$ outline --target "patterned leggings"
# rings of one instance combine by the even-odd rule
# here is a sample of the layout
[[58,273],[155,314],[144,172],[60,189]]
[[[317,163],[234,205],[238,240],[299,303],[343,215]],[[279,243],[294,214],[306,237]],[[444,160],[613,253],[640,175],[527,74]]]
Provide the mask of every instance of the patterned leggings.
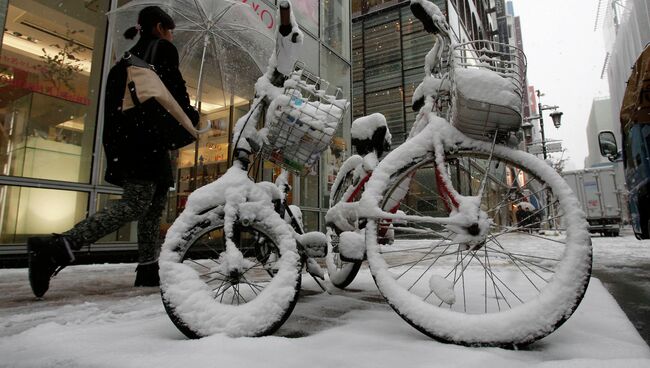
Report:
[[131,181],[127,180],[123,186],[124,191],[121,199],[111,206],[104,208],[93,215],[78,223],[71,229],[63,233],[73,241],[75,249],[79,249],[83,246],[90,245],[105,236],[117,230],[125,224],[134,221],[138,221],[137,233],[138,237],[139,264],[147,264],[157,262],[160,249],[160,220],[165,204],[168,190],[167,186],[145,181]]

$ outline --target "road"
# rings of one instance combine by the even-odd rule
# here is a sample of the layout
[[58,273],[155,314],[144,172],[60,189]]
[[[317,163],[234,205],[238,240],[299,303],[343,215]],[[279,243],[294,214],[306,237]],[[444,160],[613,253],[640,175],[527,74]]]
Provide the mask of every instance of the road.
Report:
[[605,287],[616,300],[644,340],[650,345],[650,240],[637,241],[628,229],[624,229],[621,237],[612,238],[592,237],[594,252],[594,261],[593,276],[601,280]]
[[593,272],[593,276],[601,280],[607,290],[611,293],[645,341],[650,345],[650,263],[646,263],[627,267],[613,268],[595,268]]

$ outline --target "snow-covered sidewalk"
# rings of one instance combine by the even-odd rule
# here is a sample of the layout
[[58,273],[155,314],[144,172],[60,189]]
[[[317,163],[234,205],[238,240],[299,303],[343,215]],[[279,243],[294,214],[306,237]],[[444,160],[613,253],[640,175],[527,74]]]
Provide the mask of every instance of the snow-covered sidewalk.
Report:
[[26,269],[0,269],[0,367],[211,367],[215,366],[264,367],[463,367],[511,367],[530,366],[553,367],[650,367],[650,351],[614,300],[597,279],[592,279],[584,301],[571,319],[556,332],[523,351],[511,351],[495,348],[469,348],[439,343],[431,340],[408,325],[382,301],[366,267],[347,291],[332,290],[334,295],[323,294],[309,277],[305,277],[300,301],[288,321],[275,335],[261,338],[230,338],[218,335],[198,340],[187,340],[171,323],[163,309],[157,288],[132,288],[134,265],[70,266],[56,278],[45,300],[37,301],[30,294]]

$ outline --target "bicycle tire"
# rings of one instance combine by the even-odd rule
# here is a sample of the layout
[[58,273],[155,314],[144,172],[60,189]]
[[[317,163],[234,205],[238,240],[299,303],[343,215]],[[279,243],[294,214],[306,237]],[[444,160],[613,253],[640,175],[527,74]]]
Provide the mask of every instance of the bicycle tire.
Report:
[[258,267],[251,267],[238,274],[224,275],[214,271],[220,262],[219,257],[225,249],[223,228],[224,224],[222,206],[200,215],[191,215],[184,212],[175,223],[172,233],[179,235],[166,239],[160,259],[161,295],[165,310],[176,327],[189,338],[200,338],[222,332],[229,336],[262,336],[272,334],[288,319],[296,304],[301,283],[302,262],[295,249],[295,242],[277,213],[270,209],[247,226],[236,224],[239,229],[238,247],[246,259],[252,260]]
[[[488,173],[487,193],[500,193],[499,185],[505,180],[495,174],[497,161],[502,162],[501,171],[511,171],[519,184],[519,174],[526,169],[531,179],[522,183],[550,199],[544,211],[553,214],[539,219],[539,228],[508,226],[508,211],[500,207],[512,197],[510,187],[493,212],[487,212],[492,220],[494,233],[468,249],[468,244],[446,240],[451,235],[433,225],[407,224],[403,231],[419,230],[430,238],[425,241],[400,239],[396,231],[396,242],[403,250],[377,244],[377,220],[369,220],[366,230],[366,248],[369,265],[378,288],[389,304],[404,320],[423,333],[439,341],[471,346],[493,346],[513,348],[529,344],[548,335],[562,325],[573,313],[584,296],[591,273],[591,244],[584,215],[566,182],[548,165],[530,154],[496,145],[491,157],[491,143],[467,139],[451,127],[432,124],[406,145],[402,145],[386,157],[375,170],[362,201],[376,201],[380,207],[391,198],[391,190],[402,196],[402,209],[409,213],[408,202],[422,186],[418,177],[428,165],[435,170],[436,164],[433,142],[439,135],[435,130],[447,129],[447,142],[454,142],[453,153],[447,152],[445,169],[449,172],[469,173],[465,183],[468,192],[474,183],[471,167],[478,173]],[[552,226],[565,236],[561,246],[554,237],[533,233]],[[502,280],[508,275],[536,273],[545,281],[528,279],[521,275],[508,286]],[[513,306],[504,303],[510,295],[510,286],[520,302]],[[456,298],[461,285],[463,300],[457,302]],[[447,273],[439,271],[452,261]],[[469,158],[476,157],[476,161],[455,161]],[[474,310],[474,305],[483,302],[484,306]],[[446,253],[447,249],[456,247],[456,252]],[[431,179],[436,171],[425,174]],[[561,215],[564,222],[558,222],[556,217]],[[420,202],[420,208],[426,208],[427,204]],[[482,203],[484,208],[492,202]],[[423,246],[412,246],[418,242]]]
[[[325,261],[330,281],[334,286],[340,289],[346,288],[354,279],[359,271],[363,261],[360,260],[348,262],[341,259],[338,249],[339,236],[336,232],[334,228],[330,226],[326,226],[327,250],[327,255]],[[340,172],[339,175],[345,175],[343,179],[336,181],[331,191],[330,202],[330,207],[342,200],[349,187],[352,185],[354,174],[353,167],[344,173]]]

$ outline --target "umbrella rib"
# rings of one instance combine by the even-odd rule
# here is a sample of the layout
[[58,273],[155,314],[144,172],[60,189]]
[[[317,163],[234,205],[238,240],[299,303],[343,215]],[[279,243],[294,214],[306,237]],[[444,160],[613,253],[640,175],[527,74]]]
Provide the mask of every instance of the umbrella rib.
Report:
[[[252,56],[250,52],[248,52],[244,46],[234,39],[227,34],[225,34],[226,38],[220,35],[215,35],[218,37],[229,43],[233,44],[237,47],[243,52],[244,52],[257,64],[257,60]],[[258,68],[261,72],[263,69],[263,67],[260,67],[260,65],[257,65]]]
[[208,20],[207,15],[204,10],[202,6],[199,4],[197,0],[194,0],[195,5],[197,9],[197,12],[205,22],[209,21]]
[[[249,31],[253,32],[270,40],[274,39],[267,34],[261,31],[254,27],[250,27],[245,25],[237,24],[231,24],[233,23],[225,25],[221,25],[219,29],[225,31]],[[209,32],[213,32],[210,28]]]
[[[233,3],[222,11],[221,13],[216,16],[214,23],[215,25],[222,17],[226,16],[225,15],[235,4]],[[196,3],[196,0],[195,1]]]
[[[202,31],[203,30],[205,30],[205,27],[200,23],[195,21],[183,13],[177,10],[174,10],[176,14],[177,14],[184,18],[189,22],[190,22],[198,27],[203,27]],[[190,29],[180,28],[176,28],[176,30],[191,31]]]
[[183,55],[179,55],[179,60],[182,62],[185,58],[191,54],[191,52],[187,50],[192,50],[195,48],[193,47],[198,47],[199,42],[202,42],[203,38],[199,36],[195,36],[189,40],[188,41],[181,50]]

